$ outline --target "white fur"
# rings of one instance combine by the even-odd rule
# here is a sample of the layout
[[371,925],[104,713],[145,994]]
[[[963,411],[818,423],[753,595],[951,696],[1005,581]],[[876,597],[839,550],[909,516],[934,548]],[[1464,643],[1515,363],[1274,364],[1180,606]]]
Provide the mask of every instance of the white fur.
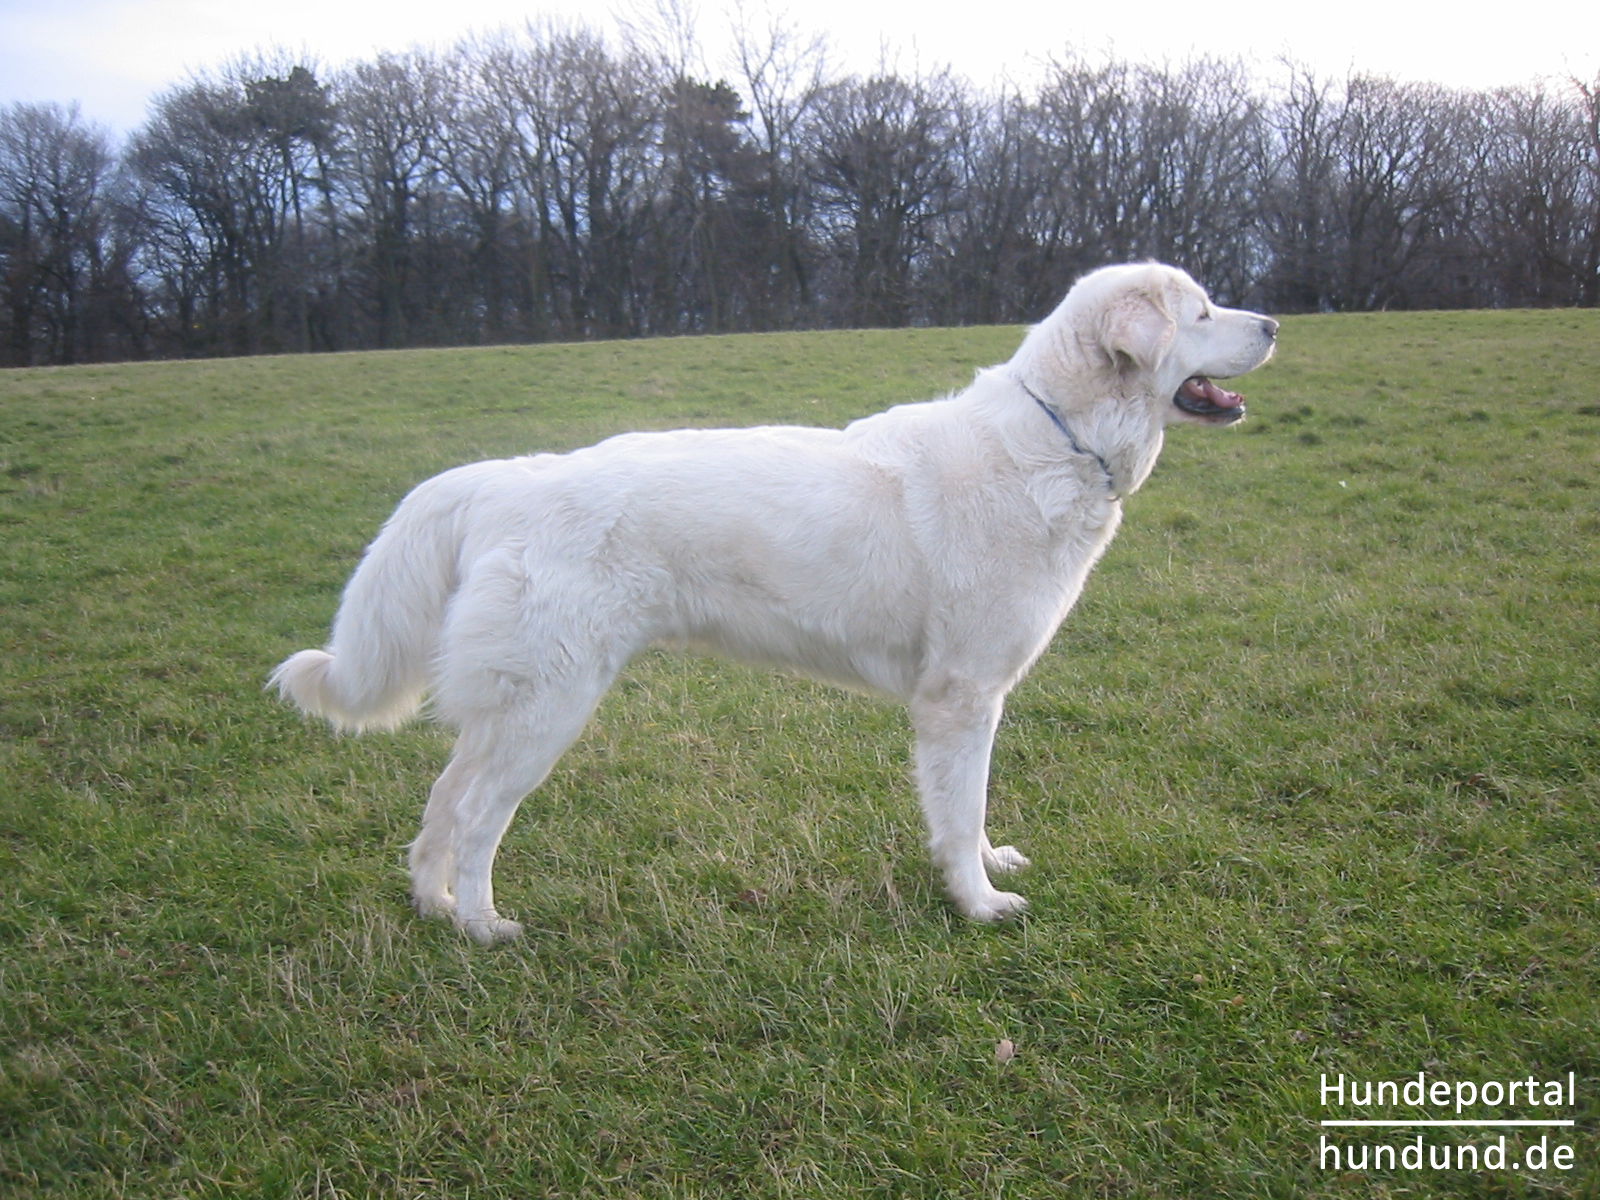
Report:
[[[1256,314],[1215,308],[1187,275],[1167,266],[1110,267],[1083,278],[1004,366],[982,371],[967,390],[943,400],[897,407],[837,430],[785,427],[627,434],[572,453],[484,462],[449,470],[414,489],[383,528],[347,587],[327,651],[300,651],[272,676],[285,698],[348,729],[391,725],[408,716],[430,689],[439,717],[460,730],[453,757],[433,788],[410,859],[414,902],[485,942],[516,936],[519,926],[496,913],[490,871],[500,840],[523,797],[541,783],[628,660],[652,644],[691,645],[785,667],[906,702],[916,731],[915,773],[932,849],[954,901],[967,916],[988,921],[1021,911],[1026,901],[992,886],[989,876],[1028,864],[1014,847],[991,847],[984,830],[989,756],[1004,697],[1047,645],[1120,522],[1121,503],[1152,471],[1167,423],[1194,420],[1171,397],[1190,375],[1236,376],[1269,358],[1277,324]],[[1078,449],[1038,403],[1054,408]]]

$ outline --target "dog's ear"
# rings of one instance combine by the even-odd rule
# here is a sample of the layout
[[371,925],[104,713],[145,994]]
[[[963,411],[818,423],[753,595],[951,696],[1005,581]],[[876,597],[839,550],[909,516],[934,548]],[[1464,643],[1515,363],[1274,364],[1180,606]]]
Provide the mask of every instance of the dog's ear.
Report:
[[1120,366],[1129,362],[1146,371],[1153,371],[1168,351],[1176,332],[1176,322],[1169,314],[1163,297],[1153,289],[1141,288],[1121,295],[1105,310],[1102,329],[1102,343],[1114,364]]

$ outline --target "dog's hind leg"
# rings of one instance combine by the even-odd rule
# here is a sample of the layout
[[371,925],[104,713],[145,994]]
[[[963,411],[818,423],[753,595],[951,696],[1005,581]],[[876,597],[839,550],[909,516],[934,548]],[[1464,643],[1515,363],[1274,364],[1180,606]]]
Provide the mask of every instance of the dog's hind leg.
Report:
[[457,752],[433,786],[425,809],[419,834],[410,847],[409,862],[412,900],[422,916],[453,916],[456,908],[455,897],[451,889],[455,868],[454,833],[458,807],[469,779],[468,765]]
[[452,603],[436,663],[435,699],[440,718],[461,730],[451,761],[432,790],[419,835],[411,850],[412,893],[419,911],[449,915],[459,928],[483,944],[508,940],[520,934],[520,927],[496,911],[492,873],[499,844],[524,798],[540,785],[585,725],[598,702],[640,642],[625,619],[604,619],[616,610],[612,596],[586,566],[572,569],[558,562],[529,565],[522,554],[509,549],[482,556]]
[[[454,924],[475,940],[485,944],[515,939],[522,927],[497,913],[491,872],[500,843],[522,800],[543,782],[566,748],[577,738],[616,672],[594,669],[581,680],[543,678],[527,701],[484,717],[464,729],[451,770],[459,764],[462,774],[459,795],[450,813],[448,848]],[[413,886],[437,886],[437,877],[413,877]]]
[[980,845],[981,858],[989,874],[1014,872],[1031,865],[1031,861],[1014,846],[992,846],[986,833],[982,837]]
[[[584,705],[578,718],[565,720],[560,727],[535,730],[520,722],[514,729],[501,722],[464,739],[454,764],[461,764],[465,780],[453,812],[448,841],[450,914],[457,927],[483,945],[515,939],[522,932],[519,924],[500,915],[496,910],[492,874],[499,844],[524,798],[544,780],[557,759],[579,732],[590,710]],[[413,875],[413,887],[437,886],[437,877]]]
[[1003,695],[964,682],[950,680],[936,687],[922,689],[909,706],[916,736],[915,764],[918,789],[928,827],[930,852],[936,865],[942,869],[952,900],[965,915],[976,920],[996,921],[1021,912],[1027,905],[1022,896],[993,888],[986,869],[1013,869],[1027,862],[1013,847],[991,848],[984,829],[987,801],[987,779],[993,740],[1001,712]]

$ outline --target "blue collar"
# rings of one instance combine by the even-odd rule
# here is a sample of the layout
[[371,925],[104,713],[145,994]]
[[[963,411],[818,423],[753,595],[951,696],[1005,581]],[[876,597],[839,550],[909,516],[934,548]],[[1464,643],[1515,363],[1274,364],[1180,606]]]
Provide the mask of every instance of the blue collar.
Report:
[[1081,456],[1093,458],[1104,472],[1112,500],[1122,499],[1115,489],[1114,475],[1109,464],[1103,456],[1096,452],[1083,446],[1059,414],[1022,379],[1017,378],[1017,382],[1044,412],[1055,426],[1066,438],[1074,452]]

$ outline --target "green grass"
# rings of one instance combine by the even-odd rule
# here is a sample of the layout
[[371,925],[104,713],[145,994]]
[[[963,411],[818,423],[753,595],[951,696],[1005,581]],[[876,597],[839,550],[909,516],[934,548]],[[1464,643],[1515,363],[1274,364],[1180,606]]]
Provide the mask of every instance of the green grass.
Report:
[[[1302,317],[1286,321],[1280,360],[1247,381],[1253,419],[1239,431],[1179,430],[1054,648],[1013,697],[995,755],[992,827],[1033,856],[1024,922],[978,929],[951,915],[927,864],[907,775],[907,725],[897,710],[775,675],[661,655],[637,663],[509,835],[497,874],[502,909],[528,926],[523,943],[487,952],[407,912],[402,855],[448,742],[426,726],[355,740],[304,722],[260,689],[285,653],[320,642],[353,561],[401,493],[425,475],[470,458],[581,444],[616,430],[686,424],[831,423],[958,385],[1015,345],[1015,329],[826,334],[41,370],[0,376],[0,1195],[90,1197],[1052,1197],[1593,1196],[1600,1188],[1600,667],[1600,312]],[[1320,1075],[1401,1079],[1578,1078],[1575,1108],[1467,1114],[1574,1118],[1570,1171],[1321,1170],[1319,1140],[1320,1107]],[[1430,1144],[1488,1141],[1446,1130]]]

